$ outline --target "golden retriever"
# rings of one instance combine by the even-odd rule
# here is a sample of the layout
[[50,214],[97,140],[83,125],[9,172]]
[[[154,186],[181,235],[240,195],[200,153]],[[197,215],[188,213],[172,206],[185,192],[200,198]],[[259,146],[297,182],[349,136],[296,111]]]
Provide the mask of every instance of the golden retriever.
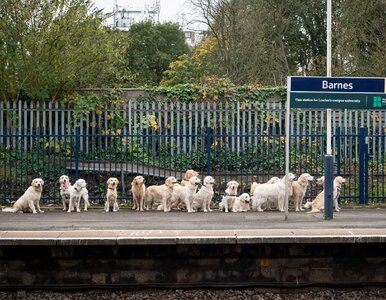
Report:
[[133,195],[133,205],[132,209],[135,210],[140,211],[144,211],[144,205],[146,189],[144,177],[140,176],[136,176],[133,180],[131,184],[131,188]]
[[240,184],[236,181],[229,181],[227,184],[227,189],[225,190],[225,194],[222,198],[222,200],[219,204],[219,210],[222,211],[229,212],[229,211],[232,207],[235,200],[237,196],[237,192],[239,185]]
[[87,184],[84,179],[78,179],[73,185],[69,187],[70,198],[69,203],[69,207],[67,211],[69,213],[73,210],[77,209],[75,210],[80,213],[80,202],[83,198],[84,202],[84,211],[87,211],[88,206],[90,206],[90,204],[88,198],[88,191],[86,187]]
[[153,185],[155,186],[150,186],[146,189],[145,198],[145,210],[153,209],[152,208],[154,204],[162,204],[162,209],[165,213],[170,211],[170,204],[172,196],[173,191],[175,186],[178,182],[175,177],[169,177],[165,180],[165,184],[159,186]]
[[119,180],[116,178],[112,177],[107,180],[107,185],[108,187],[106,195],[106,199],[105,206],[104,208],[105,212],[109,212],[112,206],[113,212],[117,212],[119,209],[118,203],[117,200],[117,188],[119,184]]
[[206,176],[203,181],[203,185],[200,189],[193,197],[193,201],[192,208],[195,211],[199,211],[197,210],[201,209],[205,212],[209,212],[212,211],[210,207],[211,201],[213,197],[214,193],[213,186],[215,182],[214,178],[210,176]]
[[70,195],[69,190],[69,188],[71,185],[69,178],[67,175],[61,175],[59,179],[60,189],[60,193],[62,200],[63,207],[63,211],[66,211],[67,209],[67,204],[69,204]]
[[[322,212],[324,209],[324,196],[325,192],[323,189],[323,191],[319,193],[315,199],[311,202],[307,202],[304,206],[304,208],[311,208],[311,211],[307,213],[311,213]],[[341,176],[337,176],[334,180],[333,187],[333,201],[335,209],[338,213],[340,209],[338,203],[338,199],[340,195],[340,191],[343,184],[346,180],[342,177]],[[318,183],[324,185],[324,176],[318,179]]]
[[[272,184],[280,181],[280,178],[275,176],[275,177],[270,178],[266,183],[267,184]],[[258,185],[260,185],[259,183],[255,182],[254,181],[251,185],[250,192],[252,196],[253,194],[253,193],[255,189]]]
[[289,199],[293,201],[295,206],[295,211],[303,211],[302,205],[304,197],[306,193],[309,182],[313,181],[315,179],[308,173],[302,173],[296,181],[293,181],[292,186],[292,192]]
[[198,177],[199,175],[199,173],[191,169],[187,170],[182,181],[181,182],[181,186],[185,186],[189,183],[189,179],[193,177],[194,176]]
[[236,198],[232,207],[232,212],[246,212],[250,210],[250,199],[251,201],[249,194],[245,193],[244,193],[237,197]]
[[3,208],[2,211],[5,212],[10,212],[14,213],[18,212],[22,213],[31,211],[35,214],[40,213],[45,213],[40,208],[40,204],[39,204],[41,197],[42,192],[44,183],[43,179],[39,178],[35,178],[37,179],[33,179],[31,185],[19,199],[14,203],[12,208]]
[[[272,184],[264,184],[258,185],[255,189],[253,193],[252,200],[252,207],[254,211],[263,211],[262,206],[267,205],[268,202],[271,202],[277,205],[277,210],[284,212],[285,192],[285,183],[287,175],[280,180],[282,181]],[[295,178],[295,176],[292,172],[288,174],[289,191],[291,191],[292,182]]]
[[[198,186],[201,182],[201,180],[196,176],[192,176],[189,180],[188,184],[184,186],[178,185],[180,186],[176,186],[173,192],[173,202],[176,203],[182,202],[184,203],[188,213],[194,212],[193,208],[192,210],[193,198],[194,196],[197,191]],[[178,203],[177,206],[178,208]]]

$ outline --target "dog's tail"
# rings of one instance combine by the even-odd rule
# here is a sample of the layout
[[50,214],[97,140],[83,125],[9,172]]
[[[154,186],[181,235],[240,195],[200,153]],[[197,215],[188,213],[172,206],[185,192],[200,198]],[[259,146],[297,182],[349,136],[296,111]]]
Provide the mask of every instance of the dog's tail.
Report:
[[14,213],[14,211],[15,213],[14,208],[8,207],[4,208],[2,208],[2,212],[9,212]]
[[304,205],[303,207],[309,209],[307,208],[311,208],[312,202],[311,201],[307,201]]

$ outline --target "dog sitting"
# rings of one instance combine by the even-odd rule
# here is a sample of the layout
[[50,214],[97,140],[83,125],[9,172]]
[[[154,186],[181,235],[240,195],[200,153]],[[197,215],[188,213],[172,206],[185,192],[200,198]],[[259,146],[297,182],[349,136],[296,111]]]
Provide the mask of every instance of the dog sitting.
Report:
[[173,198],[172,202],[177,204],[177,208],[180,201],[184,203],[188,213],[194,212],[193,208],[192,210],[193,198],[194,196],[197,191],[198,186],[201,182],[201,180],[196,176],[194,176],[189,179],[189,183],[185,186],[176,186],[176,187],[173,192]]
[[78,179],[73,185],[69,187],[70,198],[69,203],[69,207],[67,211],[69,213],[73,210],[77,209],[75,211],[80,212],[80,202],[82,198],[84,201],[84,211],[87,211],[88,206],[90,206],[90,204],[88,198],[88,191],[86,187],[86,183],[84,179]]
[[133,196],[133,201],[134,203],[132,209],[135,210],[140,211],[144,211],[144,205],[146,189],[145,185],[145,181],[144,177],[140,176],[136,176],[131,183]]
[[146,188],[145,199],[145,210],[152,209],[155,204],[159,205],[158,209],[168,213],[171,210],[170,207],[172,195],[175,186],[178,182],[175,177],[170,176],[166,179],[164,184],[159,186],[153,185]]
[[199,173],[191,169],[187,170],[184,176],[183,180],[182,180],[180,185],[182,186],[186,186],[189,182],[190,178],[192,178],[194,176],[198,177],[199,175]]
[[309,182],[313,181],[315,179],[308,173],[302,173],[297,180],[292,183],[292,192],[289,199],[293,201],[295,205],[295,211],[303,211],[302,205],[304,197],[306,193]]
[[[304,208],[312,208],[310,209],[312,210],[307,213],[311,213],[322,212],[324,209],[324,203],[325,193],[324,189],[322,190],[312,202],[307,202],[304,206]],[[333,185],[333,201],[335,209],[338,213],[340,209],[338,203],[338,199],[340,195],[340,191],[343,184],[346,180],[342,177],[341,176],[337,176],[334,180]],[[322,176],[322,177],[318,179],[318,183],[323,185],[324,188],[324,176]]]
[[227,184],[227,189],[225,190],[225,194],[222,198],[222,200],[219,204],[219,210],[222,211],[229,212],[229,211],[233,206],[233,202],[236,200],[238,187],[239,187],[239,183],[236,181],[229,181]]
[[33,214],[41,213],[45,212],[40,209],[40,201],[43,188],[44,182],[41,178],[33,179],[31,185],[19,199],[14,203],[12,208],[3,208],[2,211],[5,212],[10,212],[14,213],[21,212],[19,213],[27,212],[31,212],[31,210]]
[[70,194],[69,192],[69,188],[71,185],[69,178],[67,175],[61,175],[59,179],[60,189],[60,193],[62,200],[63,207],[63,211],[66,211],[67,209],[67,205],[69,204]]
[[249,194],[245,193],[244,193],[237,197],[236,198],[232,207],[232,212],[246,212],[250,210],[250,199],[251,201]]
[[113,210],[113,212],[117,212],[119,209],[118,203],[117,200],[117,189],[119,182],[117,178],[112,177],[107,180],[107,185],[108,187],[106,195],[106,199],[105,206],[104,208],[105,212],[109,212],[111,207]]
[[199,191],[193,196],[193,201],[192,208],[194,211],[203,210],[204,212],[208,212],[212,211],[210,207],[211,201],[213,197],[214,193],[213,186],[215,182],[214,178],[210,176],[206,176],[203,181],[203,185]]

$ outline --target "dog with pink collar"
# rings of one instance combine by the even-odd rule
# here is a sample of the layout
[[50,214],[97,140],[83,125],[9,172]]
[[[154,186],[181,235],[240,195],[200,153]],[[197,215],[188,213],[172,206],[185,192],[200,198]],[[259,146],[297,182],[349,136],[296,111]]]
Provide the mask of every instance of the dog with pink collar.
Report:
[[63,175],[59,177],[60,190],[60,194],[62,199],[63,207],[63,211],[64,211],[68,210],[67,205],[69,205],[70,196],[69,189],[71,187],[71,183],[68,176],[67,175]]

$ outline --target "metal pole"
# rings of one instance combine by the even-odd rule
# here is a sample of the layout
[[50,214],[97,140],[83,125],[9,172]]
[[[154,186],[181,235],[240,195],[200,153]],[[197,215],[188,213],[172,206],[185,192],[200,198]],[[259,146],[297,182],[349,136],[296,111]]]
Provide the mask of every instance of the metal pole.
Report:
[[[331,47],[332,33],[331,27],[332,19],[332,0],[327,0],[327,77],[331,77],[332,75],[331,68],[332,70],[332,45]],[[331,155],[332,153],[331,142],[332,132],[331,127],[332,129],[331,122],[332,117],[331,114],[331,109],[327,109],[327,155]]]
[[289,172],[289,157],[290,131],[290,101],[291,81],[291,77],[287,77],[287,97],[286,108],[285,129],[286,136],[285,143],[285,173],[286,177],[285,182],[285,201],[284,205],[285,213],[285,220],[288,220],[288,213],[289,191],[289,180],[288,176]]
[[[325,219],[332,219],[333,217],[332,209],[330,209],[332,198],[333,200],[333,162],[331,142],[332,140],[332,123],[331,125],[332,114],[331,109],[327,109],[327,131],[326,154],[324,159],[325,189],[324,201],[325,205]],[[331,27],[332,19],[332,0],[327,0],[327,78],[332,76],[331,68],[332,70],[332,49],[331,45],[332,33]]]

